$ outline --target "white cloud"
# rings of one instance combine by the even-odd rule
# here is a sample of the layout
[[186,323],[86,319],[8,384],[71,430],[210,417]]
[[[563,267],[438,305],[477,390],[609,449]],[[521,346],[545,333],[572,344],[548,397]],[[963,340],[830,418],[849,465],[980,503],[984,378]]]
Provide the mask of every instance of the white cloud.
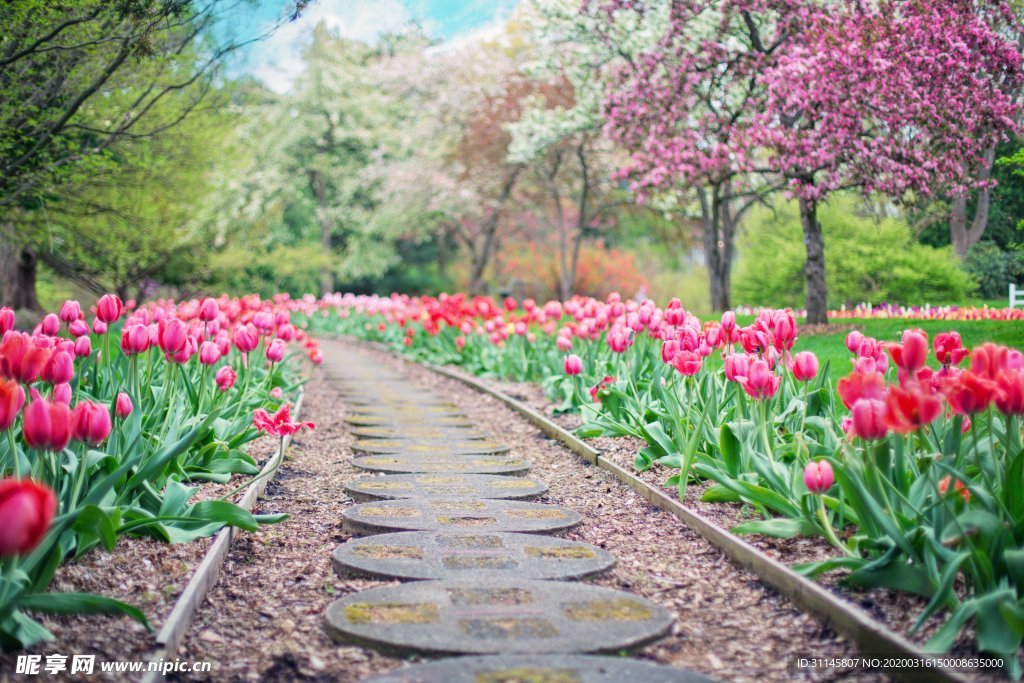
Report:
[[272,90],[282,92],[287,91],[304,68],[301,57],[302,50],[310,41],[314,27],[321,21],[344,37],[371,43],[381,33],[401,28],[415,17],[403,0],[320,0],[308,8],[299,19],[281,27],[268,39],[256,45],[250,54],[247,71],[264,82]]

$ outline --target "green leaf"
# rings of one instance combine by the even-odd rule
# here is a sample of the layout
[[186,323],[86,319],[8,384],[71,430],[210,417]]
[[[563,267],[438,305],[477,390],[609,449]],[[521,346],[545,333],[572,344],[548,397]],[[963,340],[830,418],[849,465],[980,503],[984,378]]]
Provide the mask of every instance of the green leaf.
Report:
[[734,433],[732,428],[728,423],[722,424],[719,435],[719,447],[724,465],[727,472],[734,477],[740,475],[742,445],[740,441]]
[[799,535],[806,536],[820,536],[821,532],[817,525],[807,520],[801,519],[785,519],[758,520],[745,523],[732,527],[731,531],[736,534],[758,534],[780,538],[791,538]]
[[191,510],[189,516],[198,520],[223,522],[228,525],[241,528],[248,531],[257,531],[259,526],[252,514],[235,504],[226,501],[212,500],[196,503]]
[[143,624],[147,630],[153,631],[144,613],[138,608],[123,602],[107,597],[90,593],[39,593],[19,597],[18,606],[23,609],[46,613],[72,614],[85,613],[120,613],[128,616]]

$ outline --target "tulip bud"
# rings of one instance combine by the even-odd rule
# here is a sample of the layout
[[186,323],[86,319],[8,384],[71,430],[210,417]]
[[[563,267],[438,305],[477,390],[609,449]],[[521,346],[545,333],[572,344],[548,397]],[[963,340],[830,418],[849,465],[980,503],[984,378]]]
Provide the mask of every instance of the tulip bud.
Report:
[[237,376],[234,370],[230,366],[226,365],[218,370],[215,376],[215,381],[220,391],[225,392],[229,389],[234,386]]
[[4,520],[0,527],[0,557],[7,558],[27,554],[37,547],[44,537],[57,510],[57,500],[55,494],[46,486],[27,479],[5,479],[0,482],[0,520]]
[[49,450],[57,452],[62,451],[67,445],[71,436],[71,412],[67,405],[57,402],[51,403],[41,398],[35,389],[31,389],[32,400],[25,409],[23,415],[23,437],[27,445],[32,448]]
[[82,316],[82,311],[79,302],[75,300],[65,300],[62,305],[60,310],[59,317],[60,321],[70,324],[71,323],[79,320]]
[[864,398],[856,401],[851,409],[853,433],[859,437],[867,440],[882,439],[888,432],[885,419],[886,415],[886,405],[884,401],[877,399],[870,399]]
[[217,343],[210,341],[206,341],[201,344],[199,352],[199,357],[200,363],[207,365],[211,365],[217,362],[221,357],[221,353]]
[[98,318],[93,321],[92,327],[92,331],[94,334],[101,335],[106,334],[108,328],[107,324]]
[[852,330],[847,336],[845,342],[848,349],[851,353],[859,354],[859,350],[866,337],[858,330]]
[[205,297],[199,304],[198,315],[199,319],[205,322],[209,322],[214,320],[218,317],[219,309],[217,302],[213,299],[209,297]]
[[50,356],[49,360],[43,368],[42,375],[43,380],[54,385],[68,383],[74,376],[74,368],[72,355],[67,352],[60,350]]
[[74,439],[81,442],[97,445],[106,439],[112,428],[109,409],[101,404],[88,401],[83,401],[77,404],[72,414],[72,431]]
[[57,315],[50,313],[45,315],[40,326],[40,331],[44,334],[50,336],[54,336],[58,334],[60,329],[60,320]]
[[819,495],[828,491],[832,486],[834,482],[834,472],[829,462],[825,460],[807,462],[804,472],[804,482],[808,489],[812,494]]
[[77,338],[88,335],[89,333],[89,325],[82,319],[73,320],[69,325],[69,331],[71,335]]
[[13,329],[15,324],[15,313],[10,307],[4,307],[0,309],[0,334],[3,334]]
[[242,354],[247,354],[253,351],[259,345],[259,335],[257,329],[253,324],[250,323],[239,327],[235,330],[233,340],[236,347]]
[[581,358],[575,354],[569,354],[564,361],[564,369],[566,374],[572,376],[577,376],[583,371],[583,363]]
[[133,412],[133,405],[128,394],[124,392],[119,392],[116,399],[115,410],[117,417],[122,418],[128,417]]
[[91,355],[91,338],[87,335],[77,337],[74,347],[75,356],[79,358],[87,357]]
[[280,325],[277,329],[276,337],[286,342],[291,341],[295,335],[295,328],[290,324],[287,323]]
[[97,303],[97,318],[103,322],[109,324],[115,322],[121,317],[123,310],[123,304],[121,300],[118,296],[111,294],[106,294],[101,297]]
[[174,354],[182,350],[186,343],[187,335],[187,329],[183,321],[173,317],[172,319],[162,320],[158,323],[158,343],[161,349],[167,354]]
[[132,355],[145,352],[150,347],[150,335],[148,327],[140,324],[126,325],[122,332],[120,348],[127,355]]
[[61,403],[65,405],[70,406],[73,395],[70,383],[65,383],[63,384],[58,384],[54,386],[52,398],[55,403]]
[[815,354],[809,351],[803,351],[794,355],[792,361],[792,371],[795,378],[799,381],[809,381],[815,378],[819,369],[819,362]]
[[285,355],[286,348],[284,340],[279,339],[275,339],[268,345],[266,352],[266,359],[272,363],[278,363],[282,361]]

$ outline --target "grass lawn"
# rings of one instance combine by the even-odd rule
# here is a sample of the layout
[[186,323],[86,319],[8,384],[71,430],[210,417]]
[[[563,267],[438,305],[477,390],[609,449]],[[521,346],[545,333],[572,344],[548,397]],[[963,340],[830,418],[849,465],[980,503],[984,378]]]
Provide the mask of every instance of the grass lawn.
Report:
[[[905,329],[916,328],[924,330],[931,341],[937,333],[953,330],[960,332],[966,347],[970,348],[988,341],[1024,350],[1024,321],[945,321],[898,319],[860,319],[847,321],[834,321],[841,324],[849,323],[849,329],[856,328],[866,335],[884,341],[898,341],[900,333]],[[852,368],[851,355],[845,345],[846,332],[798,337],[795,351],[810,350],[816,354],[824,368],[826,361],[830,363],[829,374],[833,381],[849,373]],[[740,324],[745,325],[753,321],[753,317],[741,316]],[[932,365],[938,367],[931,355],[928,359]]]

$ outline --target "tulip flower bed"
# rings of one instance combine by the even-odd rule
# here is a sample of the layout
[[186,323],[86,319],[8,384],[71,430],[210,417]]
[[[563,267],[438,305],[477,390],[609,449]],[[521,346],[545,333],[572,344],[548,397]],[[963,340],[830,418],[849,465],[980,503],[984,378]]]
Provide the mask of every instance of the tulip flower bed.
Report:
[[731,311],[718,320],[701,322],[675,302],[662,309],[649,302],[581,299],[539,305],[461,296],[434,298],[337,296],[303,305],[311,330],[338,332],[385,343],[417,359],[439,364],[456,364],[475,374],[540,383],[560,411],[582,411],[581,436],[634,436],[647,444],[635,456],[636,469],[669,468],[681,500],[691,485],[700,481],[704,501],[741,504],[758,517],[734,527],[733,532],[782,538],[819,537],[832,548],[831,558],[798,564],[796,569],[812,577],[838,570],[850,585],[885,588],[920,595],[923,605],[914,628],[940,617],[942,624],[926,642],[931,651],[946,652],[965,628],[974,634],[977,651],[1003,657],[1006,671],[1019,678],[1021,640],[1024,635],[1024,452],[1024,353],[1004,346],[983,343],[967,349],[954,328],[930,337],[909,323],[899,339],[879,340],[854,330],[844,340],[850,364],[834,387],[814,353],[799,350],[797,325],[790,311],[761,310],[749,325],[740,326]]
[[[183,543],[211,535],[227,525],[249,530],[282,520],[281,516],[254,516],[230,500],[261,470],[243,448],[262,432],[282,436],[309,424],[293,422],[286,401],[300,385],[295,361],[300,354],[288,349],[289,341],[302,345],[314,363],[320,359],[315,343],[290,323],[290,302],[251,297],[179,302],[159,301],[139,308],[106,294],[88,317],[76,301],[66,301],[58,314],[48,314],[31,334],[15,330],[15,315],[8,309],[0,309],[0,428],[7,433],[0,443],[0,639],[4,649],[23,647],[52,636],[30,613],[107,612],[124,613],[146,624],[146,616],[134,606],[95,594],[45,592],[59,566],[96,548],[113,549],[120,535],[146,536],[168,543]],[[236,476],[242,485],[214,499],[193,501],[205,481],[228,485]]]

